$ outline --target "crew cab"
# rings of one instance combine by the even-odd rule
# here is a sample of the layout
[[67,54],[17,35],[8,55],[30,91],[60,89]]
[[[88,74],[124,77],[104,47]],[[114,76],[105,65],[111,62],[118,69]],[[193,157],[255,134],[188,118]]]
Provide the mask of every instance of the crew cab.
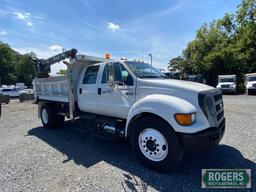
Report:
[[251,94],[254,93],[255,95],[256,91],[256,73],[251,73],[249,74],[245,74],[245,85],[247,94]]
[[[39,107],[39,116],[44,127],[49,129],[63,126],[65,116],[71,119],[79,118],[83,118],[90,122],[93,128],[92,131],[98,134],[108,135],[107,133],[130,140],[131,145],[134,156],[144,165],[152,169],[159,171],[171,171],[180,163],[185,153],[192,153],[205,151],[218,144],[223,136],[225,129],[225,122],[222,95],[218,89],[205,85],[197,83],[185,81],[169,79],[156,69],[147,63],[131,61],[113,60],[78,54],[72,57],[69,62],[63,61],[67,68],[67,76],[45,77],[38,77],[34,79],[34,86],[35,102]],[[40,63],[50,64],[48,61],[37,62],[38,69],[43,69]]]
[[223,92],[230,92],[236,94],[236,75],[219,75],[218,78],[218,83],[217,88],[221,90]]

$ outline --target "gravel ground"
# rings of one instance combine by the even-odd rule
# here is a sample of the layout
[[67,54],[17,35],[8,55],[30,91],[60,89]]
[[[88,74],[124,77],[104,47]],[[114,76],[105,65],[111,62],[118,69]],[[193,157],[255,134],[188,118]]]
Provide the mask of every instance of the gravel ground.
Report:
[[251,190],[256,190],[256,103],[256,96],[246,96],[242,95],[238,96],[226,95],[224,99],[226,122],[226,132],[220,146],[219,146],[208,152],[203,154],[186,157],[182,163],[173,174],[160,174],[149,170],[143,167],[132,157],[130,148],[128,142],[112,141],[107,141],[94,136],[91,134],[82,132],[75,129],[74,125],[68,122],[63,129],[47,130],[43,129],[40,121],[37,117],[37,106],[27,102],[21,103],[14,101],[7,105],[2,105],[2,116],[0,119],[0,191],[197,191],[201,190],[201,168],[248,168],[252,169],[252,185],[254,186]]

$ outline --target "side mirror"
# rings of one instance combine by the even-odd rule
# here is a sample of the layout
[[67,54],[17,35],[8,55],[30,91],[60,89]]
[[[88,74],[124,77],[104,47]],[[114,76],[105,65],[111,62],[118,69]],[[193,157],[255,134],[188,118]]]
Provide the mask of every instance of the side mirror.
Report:
[[112,90],[116,89],[117,85],[114,81],[108,81],[108,84]]

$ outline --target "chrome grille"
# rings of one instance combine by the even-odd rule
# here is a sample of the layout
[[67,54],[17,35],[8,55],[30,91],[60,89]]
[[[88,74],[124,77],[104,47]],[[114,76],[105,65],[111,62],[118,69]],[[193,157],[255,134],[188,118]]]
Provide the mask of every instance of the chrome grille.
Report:
[[221,88],[230,88],[230,85],[221,85]]
[[216,116],[217,124],[219,125],[223,119],[224,115],[224,106],[223,101],[222,94],[218,92],[218,93],[214,95],[215,107],[216,112]]
[[222,96],[221,91],[215,89],[215,90],[200,92],[199,95],[199,104],[203,112],[208,120],[211,127],[219,127],[224,118],[224,109],[223,100]]

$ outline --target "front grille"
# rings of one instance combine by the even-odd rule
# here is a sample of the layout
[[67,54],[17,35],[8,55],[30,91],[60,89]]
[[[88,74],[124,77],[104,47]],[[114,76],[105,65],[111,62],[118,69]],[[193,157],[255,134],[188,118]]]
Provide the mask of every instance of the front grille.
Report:
[[224,110],[222,110],[217,116],[217,120],[219,123],[220,118],[221,120],[224,115]]
[[214,95],[214,98],[215,102],[219,102],[217,101],[222,100],[222,94],[218,94]]
[[253,84],[253,87],[256,87],[256,84]]
[[[224,109],[223,100],[221,92],[216,90],[211,90],[213,91],[210,91],[199,93],[199,103],[202,110],[207,118],[209,122],[212,127],[218,127],[222,121],[224,117]],[[212,100],[212,102],[210,102],[208,101]]]
[[221,88],[230,88],[230,85],[221,85]]

